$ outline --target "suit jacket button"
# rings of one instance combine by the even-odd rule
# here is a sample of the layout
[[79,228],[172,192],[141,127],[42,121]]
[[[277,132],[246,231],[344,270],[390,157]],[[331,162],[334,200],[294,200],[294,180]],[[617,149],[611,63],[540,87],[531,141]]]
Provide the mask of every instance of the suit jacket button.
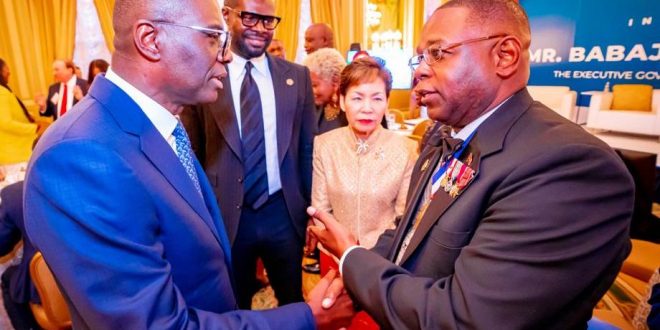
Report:
[[237,180],[238,183],[242,183],[243,182],[243,178],[240,178],[240,176]]
[[241,204],[236,204],[236,208],[239,209],[241,209],[242,205],[241,207]]

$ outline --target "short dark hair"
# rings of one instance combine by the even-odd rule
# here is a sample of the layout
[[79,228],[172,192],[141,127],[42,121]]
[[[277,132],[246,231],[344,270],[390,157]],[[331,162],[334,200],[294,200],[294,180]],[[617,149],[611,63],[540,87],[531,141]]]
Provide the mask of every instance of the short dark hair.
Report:
[[94,67],[98,68],[102,72],[107,72],[108,66],[109,68],[109,63],[103,59],[96,59],[92,61],[91,61],[89,65],[88,72],[88,84],[92,85],[91,84],[94,78],[93,69]]
[[[482,27],[487,29],[494,25],[501,26],[505,26],[507,22],[509,26],[518,29],[517,34],[518,37],[523,37],[530,34],[530,27],[528,17],[521,5],[516,0],[450,0],[439,7],[438,9],[447,8],[454,8],[461,7],[469,9],[471,14],[468,18],[468,22],[471,26]],[[530,40],[527,36],[524,40]]]
[[391,72],[371,57],[364,57],[355,60],[348,65],[342,70],[341,75],[340,83],[338,91],[340,95],[345,96],[349,88],[364,83],[371,82],[379,78],[385,83],[386,95],[389,99],[390,92],[392,88],[392,79]]

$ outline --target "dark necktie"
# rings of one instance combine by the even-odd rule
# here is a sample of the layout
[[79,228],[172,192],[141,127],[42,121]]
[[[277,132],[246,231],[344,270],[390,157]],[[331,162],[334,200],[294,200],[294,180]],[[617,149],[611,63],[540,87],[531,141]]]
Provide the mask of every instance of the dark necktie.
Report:
[[259,90],[257,85],[251,74],[253,64],[248,61],[245,66],[245,75],[241,86],[240,95],[242,148],[244,171],[245,176],[243,184],[244,190],[244,203],[256,209],[263,205],[268,200],[268,182],[266,161],[263,116]]

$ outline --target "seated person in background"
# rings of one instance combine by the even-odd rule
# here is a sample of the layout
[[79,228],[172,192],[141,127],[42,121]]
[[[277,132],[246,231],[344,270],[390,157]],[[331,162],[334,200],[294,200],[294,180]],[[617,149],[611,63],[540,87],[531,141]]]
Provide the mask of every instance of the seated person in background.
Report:
[[345,112],[340,110],[338,92],[341,71],[346,66],[345,61],[341,54],[336,49],[330,48],[322,48],[309,55],[304,59],[303,64],[310,70],[310,74],[313,91],[316,110],[316,123],[318,124],[315,131],[315,135],[321,134],[336,128],[348,125]]
[[87,81],[79,78],[75,75],[75,66],[73,62],[69,60],[58,60],[53,61],[53,72],[56,82],[49,86],[47,99],[41,98],[38,102],[41,116],[47,117],[51,117],[55,120],[62,116],[87,94],[88,88]]
[[9,67],[5,61],[0,58],[0,142],[0,168],[3,168],[2,172],[9,176],[18,171],[30,157],[33,143],[37,135],[38,126],[24,105],[8,86],[10,71]]
[[282,41],[278,39],[272,39],[272,40],[270,44],[267,49],[268,54],[272,56],[280,58],[284,60],[286,60],[286,55],[284,45]]
[[13,327],[17,330],[40,328],[36,322],[29,306],[30,302],[39,302],[39,297],[31,281],[29,271],[29,264],[35,253],[35,249],[25,234],[23,215],[23,181],[19,181],[6,187],[0,191],[0,256],[4,256],[13,251],[16,245],[23,239],[23,256],[20,264],[11,266],[2,274],[2,292],[4,305]]
[[90,87],[96,75],[100,73],[104,73],[108,71],[109,63],[103,59],[96,59],[92,61],[91,61],[89,65],[87,82]]
[[[313,164],[312,205],[322,210],[333,213],[338,222],[357,238],[361,246],[371,248],[384,230],[394,228],[395,218],[403,213],[413,165],[417,158],[415,142],[381,127],[380,123],[388,107],[388,99],[392,82],[390,73],[371,58],[363,58],[350,63],[342,72],[339,86],[340,104],[347,116],[348,126],[331,131],[316,137]],[[324,271],[334,261],[321,255],[321,267]],[[323,49],[312,54],[320,53]]]

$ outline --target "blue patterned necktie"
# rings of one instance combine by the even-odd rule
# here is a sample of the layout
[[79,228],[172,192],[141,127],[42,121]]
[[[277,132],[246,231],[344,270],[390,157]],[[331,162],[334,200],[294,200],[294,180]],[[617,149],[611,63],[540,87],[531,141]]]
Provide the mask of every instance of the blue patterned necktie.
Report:
[[198,176],[194,165],[194,161],[192,155],[191,145],[187,135],[183,127],[180,122],[178,122],[172,134],[175,138],[176,150],[176,154],[194,185],[197,190],[201,196],[201,189]]
[[248,61],[245,66],[245,75],[241,86],[240,95],[241,121],[242,148],[245,180],[243,184],[244,188],[244,203],[256,209],[263,205],[268,199],[268,181],[265,148],[263,115],[259,89],[251,74],[253,64]]

